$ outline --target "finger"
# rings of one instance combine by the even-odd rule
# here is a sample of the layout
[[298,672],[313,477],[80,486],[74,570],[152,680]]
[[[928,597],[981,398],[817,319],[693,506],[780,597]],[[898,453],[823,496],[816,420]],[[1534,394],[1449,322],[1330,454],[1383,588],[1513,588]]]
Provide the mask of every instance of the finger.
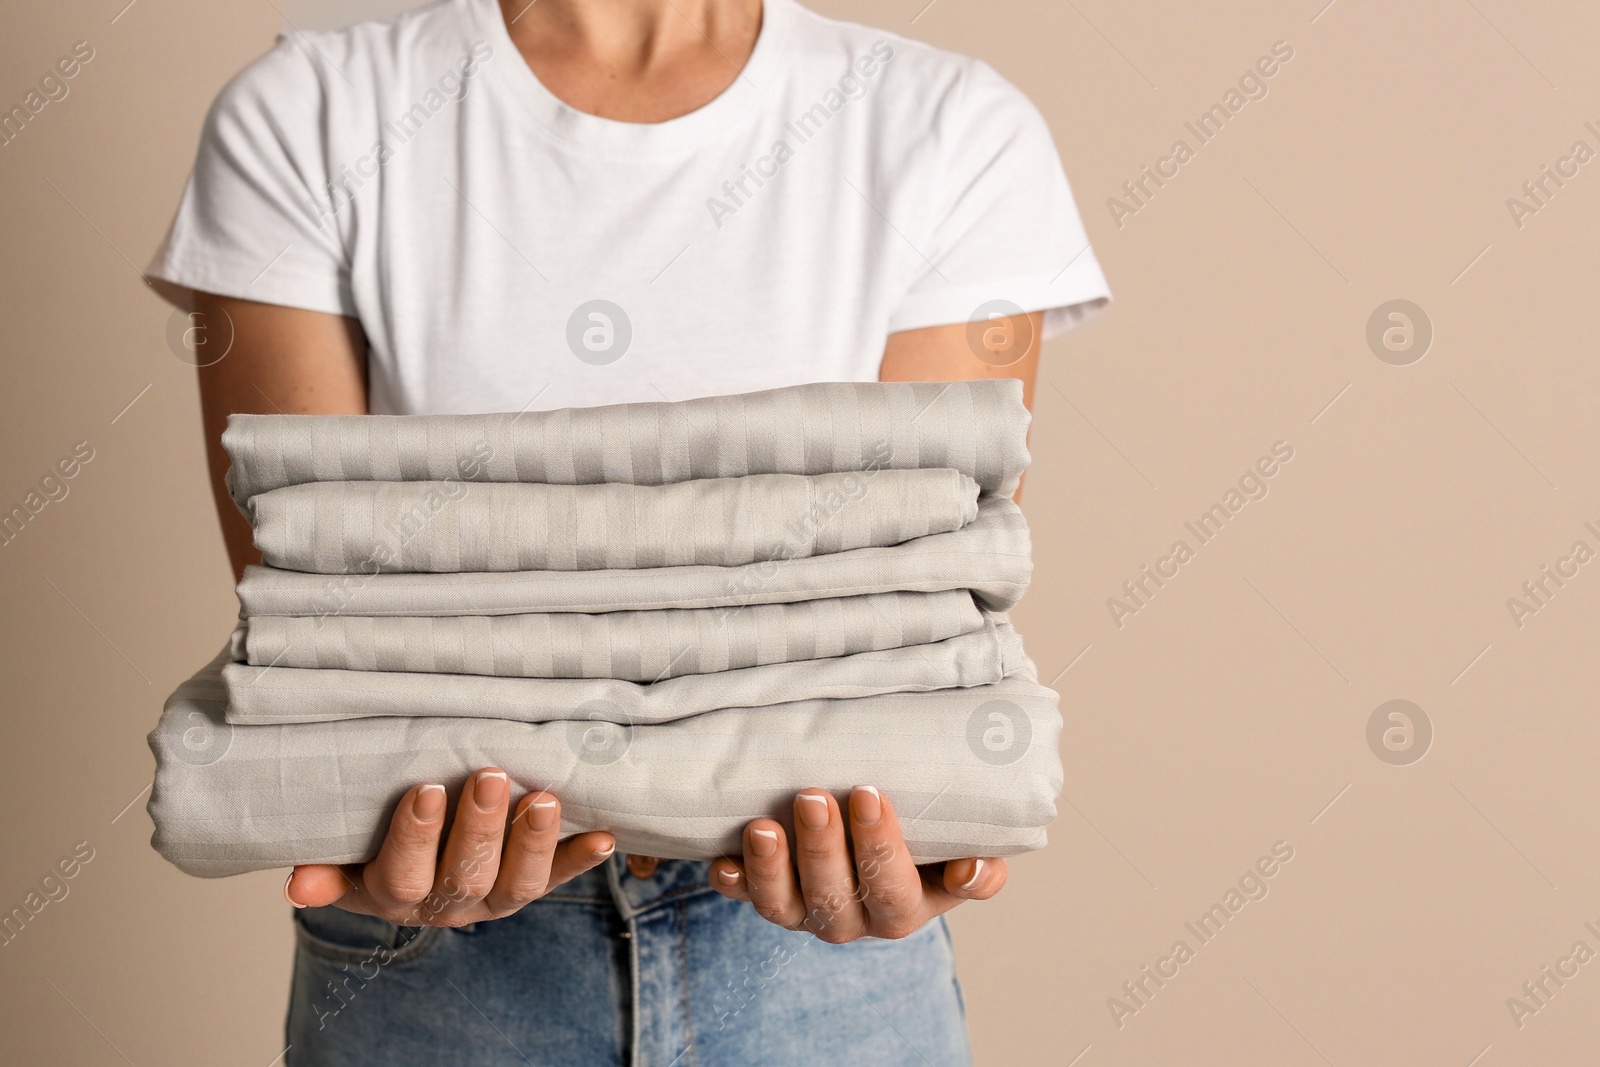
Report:
[[1003,858],[986,857],[955,860],[944,864],[942,872],[932,870],[924,879],[925,902],[933,915],[938,915],[967,900],[986,900],[996,895],[1005,885],[1008,875],[1007,863]]
[[331,905],[350,912],[378,916],[401,924],[414,922],[414,907],[378,899],[363,886],[363,866],[358,864],[342,866],[318,864],[298,866],[285,884],[285,898],[297,908]]
[[794,803],[796,864],[806,909],[805,926],[823,940],[836,943],[853,940],[865,932],[866,914],[858,898],[852,859],[846,840],[844,820],[832,796],[821,790],[806,790],[798,794]]
[[922,878],[907,848],[893,806],[872,786],[862,786],[853,790],[850,799],[850,832],[857,875],[861,888],[860,897],[867,914],[868,932],[876,937],[896,939],[908,936],[932,916],[925,907]]
[[327,864],[296,865],[284,885],[284,898],[296,908],[329,906],[336,903],[348,910],[357,910],[356,901],[367,896],[353,876],[359,876],[359,868],[348,870],[342,866]]
[[615,838],[607,832],[586,832],[567,839],[558,845],[553,858],[547,891],[556,887],[601,864],[615,852],[616,845]]
[[738,861],[729,857],[722,857],[711,862],[709,873],[709,882],[714,889],[724,896],[734,900],[747,901],[751,900],[743,867]]
[[543,895],[548,889],[552,860],[558,843],[560,824],[559,804],[556,798],[544,792],[528,794],[520,801],[505,843],[497,877],[484,902],[495,918],[510,914]]
[[434,893],[442,910],[466,908],[479,902],[493,886],[498,872],[502,844],[505,837],[509,794],[509,781],[506,772],[497,768],[486,768],[472,776],[464,786],[434,883]]
[[748,898],[762,917],[785,928],[799,929],[806,916],[806,909],[796,874],[791,862],[788,840],[781,824],[769,819],[759,819],[748,824],[744,833],[744,862],[745,890]]
[[440,838],[443,831],[446,795],[442,785],[430,783],[415,787],[404,796],[398,806],[377,857],[362,870],[360,880],[365,891],[380,906],[393,908],[418,904],[428,895],[434,883]]

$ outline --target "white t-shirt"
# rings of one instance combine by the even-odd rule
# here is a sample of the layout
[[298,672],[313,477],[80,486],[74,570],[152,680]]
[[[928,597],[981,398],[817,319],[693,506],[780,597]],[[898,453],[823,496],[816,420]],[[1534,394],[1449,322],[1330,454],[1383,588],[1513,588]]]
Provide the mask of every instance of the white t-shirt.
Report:
[[379,413],[463,413],[699,397],[823,380],[876,381],[889,332],[987,317],[996,309],[1046,310],[1046,338],[1088,319],[1109,297],[1045,122],[1029,101],[985,64],[872,28],[824,19],[789,0],[766,0],[761,34],[743,72],[723,94],[693,113],[659,124],[622,123],[575,111],[542,86],[514,46],[495,0],[446,0],[392,19],[284,39],[227,85],[208,114],[192,178],[150,275],[188,289],[357,317],[369,341],[370,410]]

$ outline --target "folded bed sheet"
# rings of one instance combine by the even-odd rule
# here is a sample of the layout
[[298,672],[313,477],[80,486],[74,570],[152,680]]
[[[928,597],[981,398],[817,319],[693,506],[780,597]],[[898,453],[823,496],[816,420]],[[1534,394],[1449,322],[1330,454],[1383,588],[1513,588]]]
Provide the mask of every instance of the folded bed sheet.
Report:
[[896,803],[909,850],[918,863],[976,855],[1007,855],[1042,847],[1061,783],[1057,697],[1026,670],[988,686],[717,711],[658,726],[619,727],[582,721],[535,724],[485,719],[387,718],[300,725],[235,726],[227,722],[221,671],[230,659],[227,649],[173,694],[149,740],[158,767],[148,809],[156,827],[153,844],[164,857],[194,876],[222,876],[300,863],[355,863],[373,858],[398,798],[418,781],[444,782],[454,797],[468,775],[488,764],[507,768],[515,793],[544,788],[561,797],[564,832],[606,828],[616,835],[620,851],[694,860],[739,853],[741,827],[753,817],[769,816],[787,824],[793,794],[817,786],[843,797],[854,784],[875,783]]
[[267,667],[478,675],[519,678],[606,678],[643,682],[778,663],[803,662],[940,641],[984,628],[985,616],[965,589],[930,593],[888,593],[753,606],[737,610],[717,608],[461,617],[296,617],[260,616],[242,619],[233,634],[233,661]]
[[1061,782],[1057,695],[1038,680],[1004,614],[1022,596],[1032,572],[1027,524],[1011,499],[1028,460],[1021,383],[1008,379],[957,383],[828,383],[680,402],[508,414],[416,416],[231,416],[224,437],[230,494],[252,524],[267,565],[249,567],[239,587],[241,621],[228,648],[171,695],[149,740],[157,768],[149,805],[157,851],[192,875],[221,876],[300,863],[362,863],[375,855],[398,799],[417,782],[443,782],[454,800],[468,775],[487,765],[506,768],[516,797],[539,788],[562,797],[562,831],[611,830],[621,850],[689,860],[739,853],[742,826],[761,815],[786,823],[796,790],[876,784],[895,802],[912,858],[920,863],[1041,848]]
[[248,567],[237,589],[244,616],[490,616],[554,612],[604,613],[613,611],[744,606],[899,591],[930,592],[966,588],[987,610],[1006,611],[1020,599],[1032,574],[1031,549],[1026,521],[1010,499],[984,499],[974,520],[959,530],[921,537],[890,547],[856,549],[812,557],[758,562],[736,567],[692,566],[581,571],[526,571],[437,574],[315,575],[259,566]]
[[222,442],[233,462],[226,479],[233,498],[243,510],[251,497],[285,486],[318,481],[435,481],[447,479],[561,484],[612,483],[650,485],[757,474],[819,474],[882,469],[955,468],[975,480],[986,496],[1011,497],[1028,462],[1026,436],[1030,419],[1018,380],[1005,379],[942,383],[819,383],[737,395],[667,402],[482,415],[366,416],[231,415]]
[[1022,642],[1009,626],[989,623],[982,630],[936,642],[813,661],[769,664],[706,674],[690,674],[645,684],[615,679],[519,678],[250,666],[230,662],[222,669],[230,723],[304,723],[384,716],[441,716],[508,719],[531,722],[582,719],[630,724],[661,723],[731,707],[756,707],[814,699],[836,699],[992,684],[1023,667]]
[[271,490],[248,500],[255,541],[267,564],[283,569],[329,574],[411,572],[573,571],[691,565],[731,566],[897,544],[918,537],[957,530],[976,518],[978,487],[970,477],[949,468],[704,479],[659,486],[622,484],[560,485],[460,481],[314,482]]

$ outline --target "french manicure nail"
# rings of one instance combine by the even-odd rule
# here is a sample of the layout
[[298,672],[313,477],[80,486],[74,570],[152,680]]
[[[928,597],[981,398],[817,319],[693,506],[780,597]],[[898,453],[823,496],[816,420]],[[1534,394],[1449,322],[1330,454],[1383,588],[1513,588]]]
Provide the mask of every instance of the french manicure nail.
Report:
[[299,903],[292,899],[289,894],[289,888],[292,882],[294,875],[292,871],[284,883],[283,892],[286,901],[296,909],[304,909],[307,905]]
[[446,793],[442,785],[430,783],[422,786],[418,791],[413,802],[413,812],[416,818],[423,822],[430,822],[441,815],[445,807]]
[[857,823],[863,826],[873,826],[879,822],[882,812],[881,796],[874,786],[857,786],[852,795],[852,806]]
[[529,827],[536,832],[546,832],[554,825],[557,803],[554,799],[546,799],[531,801],[524,810]]
[[727,884],[731,885],[737,883],[740,879],[740,872],[733,869],[726,869],[719,871],[719,879]]
[[798,809],[801,820],[808,829],[818,830],[827,828],[829,819],[829,806],[825,797],[815,794],[803,793],[798,795]]
[[474,781],[473,799],[475,805],[482,813],[490,813],[496,810],[506,798],[509,792],[508,777],[504,771],[481,772]]
[[975,859],[973,872],[970,878],[959,887],[964,891],[973,891],[982,877],[985,869],[985,861],[981,859]]
[[751,834],[751,849],[757,857],[768,858],[776,854],[778,847],[778,836],[775,831],[768,829],[752,829]]
[[594,850],[593,855],[595,859],[602,860],[611,856],[615,850],[614,842]]

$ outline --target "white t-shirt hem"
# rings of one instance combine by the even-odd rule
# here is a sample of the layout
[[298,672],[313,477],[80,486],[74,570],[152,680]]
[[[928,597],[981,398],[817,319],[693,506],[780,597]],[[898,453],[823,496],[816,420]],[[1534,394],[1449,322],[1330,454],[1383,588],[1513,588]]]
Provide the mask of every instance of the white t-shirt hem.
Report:
[[1074,264],[1054,279],[1028,278],[944,288],[909,295],[902,300],[887,325],[890,333],[908,330],[968,322],[979,307],[990,301],[1005,300],[1028,312],[1045,311],[1043,340],[1048,340],[1085,325],[1099,315],[1110,302],[1110,290],[1097,264],[1089,257]]
[[344,316],[356,316],[357,312],[348,289],[339,278],[294,274],[278,266],[256,265],[256,277],[250,280],[250,267],[241,263],[229,263],[216,256],[191,256],[165,250],[156,255],[144,272],[147,279],[187,289],[223,296]]

